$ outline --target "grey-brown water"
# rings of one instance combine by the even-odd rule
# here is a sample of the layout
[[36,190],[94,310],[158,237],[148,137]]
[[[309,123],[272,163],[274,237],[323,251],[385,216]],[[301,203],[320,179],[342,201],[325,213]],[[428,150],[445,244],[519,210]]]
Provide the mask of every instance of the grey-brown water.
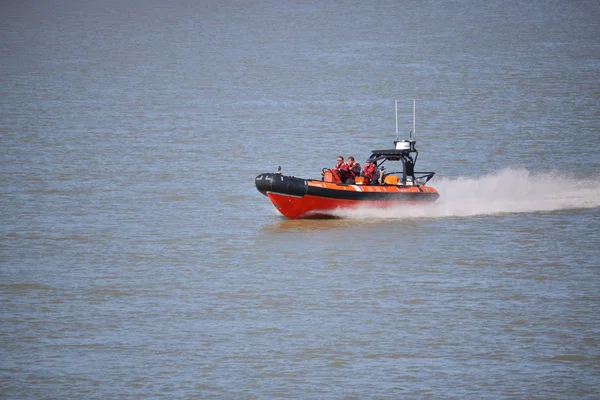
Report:
[[[594,399],[600,391],[600,156],[600,8],[596,2],[375,1],[371,2],[87,1],[4,2],[1,7],[0,212],[0,397],[11,399],[68,398],[204,398],[225,399],[304,398]],[[390,147],[395,137],[394,98],[400,99],[400,134],[407,135],[412,125],[412,99],[417,98],[418,169],[438,171],[431,183],[443,196],[433,206],[340,212],[341,220],[286,221],[254,187],[255,175],[282,166],[284,173],[314,178],[339,155],[354,155],[362,164],[372,149]]]

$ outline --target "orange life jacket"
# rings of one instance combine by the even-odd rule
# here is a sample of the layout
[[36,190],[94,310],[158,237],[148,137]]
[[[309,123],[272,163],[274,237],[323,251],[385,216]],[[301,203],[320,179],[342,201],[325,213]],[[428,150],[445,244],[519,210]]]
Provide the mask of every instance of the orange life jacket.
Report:
[[365,165],[362,172],[362,176],[370,180],[376,177],[375,176],[376,169],[374,165],[375,164],[370,163]]
[[355,178],[358,176],[360,176],[361,171],[360,166],[361,165],[355,162],[352,165],[348,164],[348,166],[349,174],[351,178]]
[[342,182],[351,177],[351,176],[348,165],[345,162],[340,165],[336,164],[333,168],[332,170],[336,171],[339,175],[339,179],[340,178]]

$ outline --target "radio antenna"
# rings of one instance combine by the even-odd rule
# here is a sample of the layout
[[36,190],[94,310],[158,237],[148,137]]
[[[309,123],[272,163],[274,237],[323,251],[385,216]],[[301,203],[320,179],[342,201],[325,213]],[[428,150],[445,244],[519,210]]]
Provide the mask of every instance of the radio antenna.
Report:
[[413,99],[413,128],[411,138],[412,139],[414,134],[414,138],[416,138],[416,101],[417,100]]
[[396,134],[398,137],[398,101],[399,100],[395,99],[395,110],[396,128]]

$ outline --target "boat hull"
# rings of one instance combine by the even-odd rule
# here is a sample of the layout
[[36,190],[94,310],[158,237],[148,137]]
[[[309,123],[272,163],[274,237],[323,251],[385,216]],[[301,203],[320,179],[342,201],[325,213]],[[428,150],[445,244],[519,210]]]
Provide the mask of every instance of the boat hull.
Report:
[[361,206],[379,208],[383,208],[405,204],[416,204],[432,202],[439,198],[439,193],[433,188],[422,185],[407,186],[391,185],[362,185],[322,182],[317,180],[305,179],[272,173],[266,173],[257,176],[255,180],[257,190],[268,197],[281,214],[291,219],[302,218],[317,218],[331,215],[332,211],[338,209],[351,209]]

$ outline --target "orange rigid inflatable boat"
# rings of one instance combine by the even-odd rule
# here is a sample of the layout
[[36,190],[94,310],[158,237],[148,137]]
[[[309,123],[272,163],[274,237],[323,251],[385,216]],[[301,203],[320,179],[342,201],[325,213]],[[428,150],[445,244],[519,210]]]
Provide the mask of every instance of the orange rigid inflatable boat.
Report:
[[[268,197],[279,212],[290,219],[305,218],[331,217],[336,209],[351,209],[359,206],[381,208],[400,205],[434,202],[439,198],[438,192],[433,188],[425,185],[436,174],[432,172],[415,172],[414,167],[418,157],[418,152],[415,147],[416,142],[413,138],[415,131],[415,115],[416,104],[413,99],[413,129],[410,133],[410,140],[395,140],[393,149],[374,150],[367,160],[376,166],[376,176],[369,180],[363,177],[357,177],[351,182],[342,182],[335,171],[323,168],[321,180],[300,178],[282,175],[280,167],[277,173],[264,173],[257,176],[255,182],[257,190]],[[398,103],[396,99],[396,136],[398,133]]]
[[[332,216],[332,211],[339,209],[352,209],[360,206],[382,208],[404,204],[417,204],[437,201],[439,194],[433,187],[426,186],[427,182],[434,176],[435,172],[414,172],[414,166],[419,153],[415,148],[415,140],[395,141],[395,148],[387,150],[374,150],[367,161],[374,163],[378,171],[378,178],[368,182],[365,178],[357,177],[354,183],[342,183],[334,170],[322,169],[322,179],[305,179],[281,174],[281,172],[260,174],[254,179],[257,190],[268,197],[280,213],[290,219],[305,218],[315,218]],[[399,168],[387,173],[385,164],[394,162]]]

